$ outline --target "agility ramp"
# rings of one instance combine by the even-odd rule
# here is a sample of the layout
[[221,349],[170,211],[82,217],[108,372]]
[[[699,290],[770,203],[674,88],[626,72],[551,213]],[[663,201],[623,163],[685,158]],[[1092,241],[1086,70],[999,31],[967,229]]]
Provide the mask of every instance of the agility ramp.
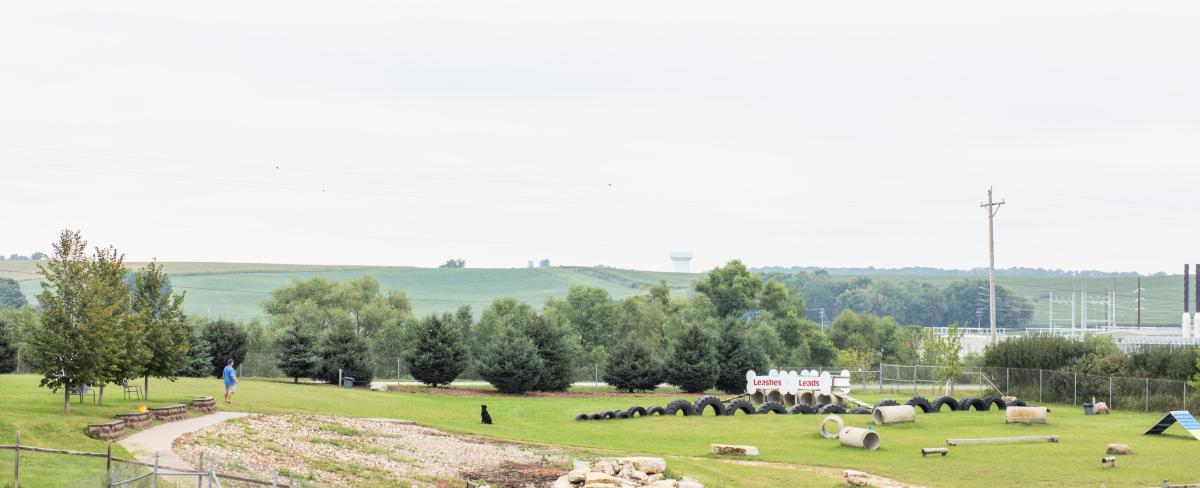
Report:
[[1168,413],[1150,429],[1144,433],[1144,435],[1161,434],[1168,428],[1177,422],[1194,437],[1200,441],[1200,424],[1190,412],[1186,411],[1172,411]]

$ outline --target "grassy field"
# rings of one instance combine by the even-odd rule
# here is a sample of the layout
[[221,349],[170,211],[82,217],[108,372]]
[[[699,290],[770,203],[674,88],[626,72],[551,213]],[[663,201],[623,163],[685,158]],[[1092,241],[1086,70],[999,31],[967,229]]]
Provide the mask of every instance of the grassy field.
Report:
[[[810,472],[808,466],[858,469],[904,481],[932,486],[970,486],[999,481],[1011,486],[1153,486],[1167,479],[1177,482],[1200,482],[1194,461],[1200,453],[1200,443],[1175,426],[1164,436],[1141,436],[1161,415],[1119,412],[1109,416],[1084,417],[1078,407],[1055,407],[1049,425],[1023,426],[1004,424],[1002,411],[920,415],[916,424],[877,427],[883,446],[875,453],[840,447],[816,434],[820,415],[652,418],[608,421],[573,421],[575,413],[667,403],[671,396],[603,395],[565,398],[451,394],[445,391],[376,392],[250,380],[240,388],[237,409],[252,412],[406,418],[447,431],[547,445],[566,446],[593,453],[633,453],[666,456],[674,472],[697,477],[711,487],[835,486],[838,479]],[[136,402],[117,399],[108,407],[85,405],[66,418],[59,413],[61,398],[37,387],[35,376],[0,376],[0,443],[11,443],[14,429],[20,429],[26,444],[100,451],[104,445],[83,436],[82,425],[134,408]],[[29,455],[22,464],[24,486],[57,486],[61,481],[94,475],[100,467],[91,461],[53,459],[45,455]],[[1060,444],[981,445],[952,448],[949,457],[920,458],[921,447],[943,446],[949,437],[986,437],[1060,435]],[[187,379],[175,383],[152,382],[152,393],[164,403],[183,401],[190,395],[219,393],[219,381]],[[761,451],[760,464],[736,464],[707,454],[709,443],[755,444]],[[1137,454],[1122,458],[1118,469],[1102,470],[1098,462],[1108,442],[1128,443]],[[489,427],[478,423],[478,404],[487,403],[497,422]],[[848,424],[865,426],[866,416],[847,416]],[[0,454],[0,466],[11,466],[11,454]]]

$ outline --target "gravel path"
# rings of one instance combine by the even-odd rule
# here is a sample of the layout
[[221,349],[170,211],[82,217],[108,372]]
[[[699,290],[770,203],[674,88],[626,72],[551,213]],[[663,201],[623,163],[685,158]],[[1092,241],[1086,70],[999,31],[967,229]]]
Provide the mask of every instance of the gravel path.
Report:
[[175,449],[188,460],[201,452],[218,457],[223,470],[260,477],[279,469],[283,475],[327,485],[350,486],[361,484],[398,484],[403,481],[419,486],[435,486],[438,481],[456,480],[463,474],[542,467],[546,460],[542,454],[511,444],[491,442],[452,435],[430,428],[391,420],[317,416],[258,415],[213,425],[181,437],[175,443]]
[[191,464],[182,460],[172,448],[174,441],[182,435],[209,427],[229,419],[243,417],[250,414],[239,412],[222,412],[159,425],[150,428],[120,440],[119,444],[125,448],[139,460],[145,462],[153,462],[156,453],[160,455],[159,462],[161,466],[185,470],[194,469]]

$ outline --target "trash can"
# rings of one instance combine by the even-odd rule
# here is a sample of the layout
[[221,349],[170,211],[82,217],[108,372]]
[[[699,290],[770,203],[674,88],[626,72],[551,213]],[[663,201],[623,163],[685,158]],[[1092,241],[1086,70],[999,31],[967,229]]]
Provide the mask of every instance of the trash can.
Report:
[[1094,413],[1094,405],[1091,403],[1085,403],[1084,405],[1083,403],[1084,414],[1087,415],[1093,415]]
[[[343,376],[343,381],[342,386],[345,388],[353,388],[355,379],[352,377],[345,376],[344,378]],[[1089,413],[1090,411],[1090,404],[1089,406]]]

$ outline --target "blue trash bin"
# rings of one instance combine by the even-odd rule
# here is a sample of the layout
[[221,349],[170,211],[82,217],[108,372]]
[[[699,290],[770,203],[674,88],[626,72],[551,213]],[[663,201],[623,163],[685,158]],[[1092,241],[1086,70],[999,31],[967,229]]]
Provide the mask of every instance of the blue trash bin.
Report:
[[343,377],[343,382],[342,386],[345,388],[353,388],[355,379],[352,377]]
[[1094,413],[1094,405],[1090,403],[1084,403],[1083,406],[1085,415],[1093,415]]

